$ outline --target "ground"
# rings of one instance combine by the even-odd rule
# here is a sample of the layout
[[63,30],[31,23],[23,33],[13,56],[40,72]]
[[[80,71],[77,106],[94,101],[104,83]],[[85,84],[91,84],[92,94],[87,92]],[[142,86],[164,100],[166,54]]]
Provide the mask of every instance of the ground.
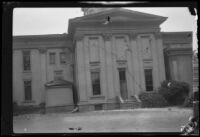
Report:
[[[56,113],[40,114],[36,114],[16,116],[13,119],[13,127],[14,133],[58,133],[79,132],[83,133],[88,132],[146,132],[180,132],[180,126],[186,124],[190,115],[192,115],[192,109],[176,108],[160,108],[144,109],[138,108],[140,109],[124,110],[97,111],[90,112],[68,113]],[[73,128],[74,130],[69,130]],[[81,130],[76,130],[78,128]]]

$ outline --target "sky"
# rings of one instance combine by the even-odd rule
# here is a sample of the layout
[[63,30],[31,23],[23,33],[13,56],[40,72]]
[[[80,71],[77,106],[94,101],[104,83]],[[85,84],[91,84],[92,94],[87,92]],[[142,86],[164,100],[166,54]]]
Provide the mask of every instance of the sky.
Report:
[[[13,11],[13,34],[14,36],[19,35],[32,35],[53,34],[60,34],[67,33],[68,29],[68,20],[72,18],[83,16],[83,11],[82,13],[81,8],[15,8]],[[125,9],[142,12],[150,14],[158,15],[163,16],[168,18],[165,22],[160,25],[161,29],[162,32],[166,32],[187,31],[192,31],[193,33],[193,50],[198,48],[197,47],[197,39],[196,35],[197,29],[197,15],[196,17],[191,15],[188,9],[189,8],[180,7],[175,8],[177,7],[164,8],[166,7],[159,8],[155,7],[155,8],[146,7],[140,8],[139,7],[135,8],[130,7],[130,8],[126,7]]]

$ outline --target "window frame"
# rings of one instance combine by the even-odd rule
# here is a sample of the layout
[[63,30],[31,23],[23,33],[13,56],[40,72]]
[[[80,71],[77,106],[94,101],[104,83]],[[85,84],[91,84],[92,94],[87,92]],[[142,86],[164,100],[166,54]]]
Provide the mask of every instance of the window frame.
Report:
[[[32,80],[23,80],[23,82],[24,88],[23,86],[24,90],[24,101],[32,101],[33,100],[32,89]],[[30,82],[29,85],[30,83],[29,87],[30,85],[30,91],[27,91],[26,85],[25,82]],[[30,97],[30,99],[28,99],[27,100],[27,96],[30,96],[28,98]],[[30,95],[27,95],[28,92]]]
[[64,70],[58,70],[54,71],[54,78],[55,82],[57,80],[64,80],[63,71]]
[[[145,87],[147,92],[152,92],[154,90],[154,85],[153,85],[153,69],[152,68],[146,68],[144,69],[144,77],[145,77]],[[149,74],[147,73],[147,70],[151,70],[151,73],[149,73]],[[151,77],[151,80],[146,79],[149,77]],[[149,74],[151,74],[150,76]],[[149,82],[151,82],[149,83]],[[151,88],[149,89],[149,88]],[[148,74],[148,75],[147,75]]]
[[[49,64],[51,65],[55,65],[56,63],[56,52],[49,52]],[[52,55],[54,55],[53,58],[54,56],[54,60],[53,63],[51,59]]]
[[[60,52],[59,56],[60,58],[60,64],[67,64],[67,54],[64,52]],[[62,60],[62,56],[60,55],[64,54],[64,60]],[[64,62],[63,63],[63,61],[64,61]]]
[[[25,50],[25,52],[24,50],[22,54],[24,55],[22,55],[23,61],[23,71],[27,72],[30,71],[31,71],[31,51],[29,50]],[[26,65],[25,67],[26,63],[27,60],[24,58],[28,57],[28,59],[29,63],[28,61],[29,67],[28,68],[30,69],[26,69]],[[28,54],[27,55],[27,53],[28,53]]]
[[[97,71],[92,70],[91,73],[91,84],[92,92],[92,96],[98,96],[102,95],[101,88],[101,78],[100,71],[95,70]],[[99,77],[98,83],[96,83],[98,82],[94,83],[92,76],[94,73],[98,73],[98,79]],[[94,86],[97,85],[98,85],[99,88],[97,92],[95,91]]]

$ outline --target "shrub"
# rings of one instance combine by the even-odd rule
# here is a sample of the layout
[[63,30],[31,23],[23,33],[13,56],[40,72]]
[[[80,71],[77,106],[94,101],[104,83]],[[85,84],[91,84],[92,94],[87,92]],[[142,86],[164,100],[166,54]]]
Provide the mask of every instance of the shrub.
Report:
[[188,97],[189,91],[189,84],[185,83],[187,82],[170,81],[164,81],[160,84],[162,85],[158,88],[158,93],[162,95],[167,101],[169,105],[182,105],[187,97]]
[[186,99],[184,103],[184,107],[193,107],[193,101],[195,101],[199,100],[199,91],[195,91],[197,92],[192,92]]
[[143,92],[139,94],[139,99],[140,99],[142,103],[142,107],[164,107],[168,105],[168,104],[164,97],[156,92],[149,92],[151,93],[145,92]]

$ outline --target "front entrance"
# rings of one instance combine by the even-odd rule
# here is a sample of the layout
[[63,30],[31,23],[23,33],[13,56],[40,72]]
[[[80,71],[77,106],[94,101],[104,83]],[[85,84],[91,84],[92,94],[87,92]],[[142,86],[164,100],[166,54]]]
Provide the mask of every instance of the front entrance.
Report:
[[120,93],[123,100],[127,100],[128,98],[127,86],[126,77],[126,73],[125,68],[120,68],[119,70],[119,74],[120,88]]

